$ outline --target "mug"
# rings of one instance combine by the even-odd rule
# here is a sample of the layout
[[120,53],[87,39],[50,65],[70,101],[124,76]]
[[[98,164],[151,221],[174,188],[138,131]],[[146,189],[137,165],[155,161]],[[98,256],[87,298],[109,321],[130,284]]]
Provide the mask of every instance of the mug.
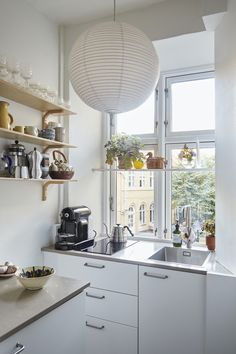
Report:
[[63,127],[57,127],[53,130],[55,130],[55,140],[60,142],[64,142],[65,138],[65,128]]
[[24,131],[25,127],[23,126],[15,126],[13,129],[13,131],[20,132],[20,133],[24,133]]
[[55,130],[53,129],[45,128],[46,129],[42,129],[40,132],[39,130],[39,136],[46,139],[53,140],[55,139]]
[[26,126],[24,129],[24,133],[29,135],[38,136],[38,132],[39,132],[38,128],[33,126]]
[[61,126],[58,122],[50,121],[47,123],[47,128],[50,129],[55,129],[56,127],[60,127]]

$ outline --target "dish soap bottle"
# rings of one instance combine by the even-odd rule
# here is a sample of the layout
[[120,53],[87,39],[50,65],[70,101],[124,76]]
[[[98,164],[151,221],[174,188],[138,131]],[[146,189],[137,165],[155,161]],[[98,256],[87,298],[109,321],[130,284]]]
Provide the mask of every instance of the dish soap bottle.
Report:
[[181,247],[182,243],[181,232],[179,229],[179,225],[178,220],[176,222],[175,229],[172,234],[172,239],[174,248],[175,247]]

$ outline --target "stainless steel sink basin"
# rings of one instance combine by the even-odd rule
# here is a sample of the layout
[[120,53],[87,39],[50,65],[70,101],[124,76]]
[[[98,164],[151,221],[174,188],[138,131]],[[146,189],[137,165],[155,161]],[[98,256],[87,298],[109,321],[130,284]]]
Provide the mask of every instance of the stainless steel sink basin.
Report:
[[164,247],[150,257],[148,258],[151,259],[161,261],[179,263],[191,265],[201,266],[206,262],[210,252],[206,251],[187,249],[168,247]]

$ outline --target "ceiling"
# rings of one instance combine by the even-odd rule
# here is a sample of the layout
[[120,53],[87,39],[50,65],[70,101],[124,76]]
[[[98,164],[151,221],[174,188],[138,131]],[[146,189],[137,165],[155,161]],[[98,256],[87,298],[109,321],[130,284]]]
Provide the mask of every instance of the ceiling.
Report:
[[[64,25],[84,23],[97,19],[111,16],[112,20],[113,12],[113,0],[44,0],[25,0],[29,3],[39,11],[48,17],[52,21],[58,24],[66,24]],[[153,4],[160,3],[166,0],[117,0],[116,2],[117,14],[126,12],[147,7]]]

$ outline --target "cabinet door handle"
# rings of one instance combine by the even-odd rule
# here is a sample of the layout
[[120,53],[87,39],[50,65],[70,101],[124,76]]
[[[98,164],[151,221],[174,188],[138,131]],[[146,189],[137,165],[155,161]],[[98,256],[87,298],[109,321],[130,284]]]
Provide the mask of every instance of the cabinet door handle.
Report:
[[24,345],[20,344],[21,343],[16,343],[16,346],[15,346],[17,350],[13,353],[11,354],[18,354],[22,352],[25,348]]
[[162,279],[164,280],[168,278],[168,277],[167,275],[159,274],[144,272],[144,276],[152,277],[155,278]]
[[101,330],[105,328],[105,326],[104,325],[98,326],[90,324],[86,321],[86,326],[96,329]]
[[101,296],[90,294],[87,292],[86,291],[86,296],[89,297],[99,299],[105,299],[105,296],[103,296],[105,295]]
[[90,264],[86,262],[85,264],[84,262],[84,266],[90,267],[94,268],[101,269],[105,268],[105,265],[102,265]]

